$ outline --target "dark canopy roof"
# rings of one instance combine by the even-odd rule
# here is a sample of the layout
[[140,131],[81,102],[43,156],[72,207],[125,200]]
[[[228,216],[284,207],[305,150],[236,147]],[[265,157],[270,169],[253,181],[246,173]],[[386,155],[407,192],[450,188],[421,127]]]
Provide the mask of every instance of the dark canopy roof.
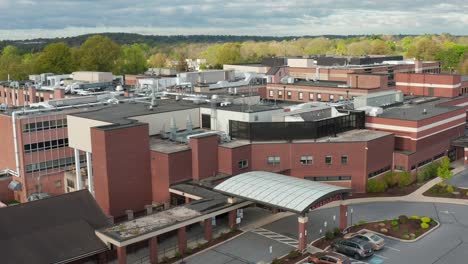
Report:
[[219,192],[264,204],[297,213],[304,213],[310,208],[324,200],[338,194],[345,194],[351,192],[350,189],[323,183],[312,181],[302,179],[270,172],[260,171],[252,171],[234,176],[218,185],[213,189]]
[[107,250],[105,244],[96,236],[94,230],[107,226],[107,219],[90,193],[86,190],[75,192],[26,203],[0,209],[0,241],[1,263],[65,263],[77,258],[95,254]]

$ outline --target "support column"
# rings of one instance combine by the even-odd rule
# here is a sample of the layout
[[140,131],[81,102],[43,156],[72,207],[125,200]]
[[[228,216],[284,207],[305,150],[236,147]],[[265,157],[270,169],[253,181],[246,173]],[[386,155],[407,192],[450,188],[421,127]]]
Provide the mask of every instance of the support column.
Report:
[[185,196],[185,202],[186,204],[190,203],[191,199],[189,197]]
[[187,247],[187,241],[186,228],[185,226],[179,228],[177,234],[178,232],[178,248],[180,253],[182,254],[186,251]]
[[237,210],[233,210],[228,213],[229,227],[231,229],[236,229],[236,222]]
[[307,239],[307,231],[308,217],[304,216],[300,216],[299,218],[298,216],[298,226],[299,236],[298,240],[299,244],[298,245],[298,249],[300,252],[304,251],[307,247],[308,240]]
[[90,152],[86,152],[87,167],[88,183],[88,189],[90,193],[94,196],[94,181],[92,167],[92,157]]
[[124,246],[122,247],[117,247],[117,254],[118,260],[118,264],[127,264],[127,256],[126,247]]
[[104,264],[108,263],[107,258],[106,252],[102,252],[98,254],[98,264]]
[[156,236],[149,239],[149,249],[150,263],[153,264],[157,264],[158,262],[158,247],[157,236]]
[[211,218],[209,218],[204,220],[204,236],[205,240],[210,241],[212,240],[212,222]]
[[344,204],[340,204],[340,213],[339,224],[339,228],[342,230],[346,229],[348,224],[348,206]]
[[81,174],[80,157],[79,150],[75,148],[75,162],[76,178],[76,182],[75,187],[76,185],[76,190],[81,190],[82,188],[82,179]]

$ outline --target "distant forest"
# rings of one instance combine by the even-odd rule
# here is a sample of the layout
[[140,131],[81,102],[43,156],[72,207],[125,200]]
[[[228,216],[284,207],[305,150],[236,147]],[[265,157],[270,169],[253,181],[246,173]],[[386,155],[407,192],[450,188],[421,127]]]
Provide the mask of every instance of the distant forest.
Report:
[[108,71],[119,75],[144,73],[148,67],[171,67],[183,71],[188,70],[187,59],[206,59],[206,64],[200,65],[200,69],[220,69],[225,64],[254,63],[259,62],[264,58],[275,56],[303,56],[324,54],[329,55],[359,56],[368,55],[402,55],[408,59],[433,60],[441,61],[443,72],[468,74],[468,36],[454,36],[447,33],[415,36],[404,35],[304,36],[300,37],[228,36],[193,35],[189,36],[153,36],[123,33],[104,33],[65,38],[24,40],[20,41],[0,41],[0,81],[11,80],[26,80],[30,74],[49,72],[57,74],[70,73],[74,71]]
[[[293,40],[300,38],[308,38],[323,37],[333,39],[346,39],[363,37],[367,35],[334,35],[312,36],[284,36],[280,37],[268,36],[248,36],[226,35],[176,35],[170,36],[146,35],[127,33],[102,33],[98,34],[87,34],[78,36],[62,38],[43,38],[24,40],[4,40],[0,41],[0,50],[7,46],[16,46],[22,53],[31,52],[41,52],[47,45],[52,43],[63,42],[72,47],[79,47],[90,37],[94,35],[99,35],[107,37],[119,45],[146,44],[151,47],[154,47],[170,45],[186,43],[216,43],[239,42],[253,41],[257,42]],[[395,37],[400,38],[407,36],[416,36],[414,35],[395,35]]]

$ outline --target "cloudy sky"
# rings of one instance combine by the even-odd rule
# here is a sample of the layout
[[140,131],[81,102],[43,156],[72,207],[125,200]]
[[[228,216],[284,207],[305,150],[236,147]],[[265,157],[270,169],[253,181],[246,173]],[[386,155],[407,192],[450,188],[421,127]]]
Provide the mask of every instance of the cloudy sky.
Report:
[[433,0],[294,0],[265,0],[261,1],[249,0],[66,0],[0,0],[0,39],[23,39],[41,37],[62,37],[97,32],[126,32],[161,35],[190,34],[268,35],[275,36],[291,35],[352,34],[415,34],[447,32],[453,34],[468,35],[468,0],[451,0],[447,1]]

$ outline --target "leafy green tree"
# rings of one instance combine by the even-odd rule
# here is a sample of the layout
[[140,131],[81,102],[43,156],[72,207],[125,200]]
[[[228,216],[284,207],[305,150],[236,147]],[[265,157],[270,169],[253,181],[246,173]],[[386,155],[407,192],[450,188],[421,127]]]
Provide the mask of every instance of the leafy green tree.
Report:
[[101,71],[106,72],[115,70],[117,60],[120,54],[120,46],[108,38],[99,35],[95,35],[87,39],[85,43],[81,47],[79,51],[80,61],[79,66],[80,70],[97,71]]
[[149,63],[148,61],[149,66],[156,68],[164,68],[166,65],[167,56],[165,54],[161,53],[155,53],[157,54],[153,54],[149,59]]
[[73,63],[72,54],[68,45],[62,42],[57,43],[49,44],[39,56],[36,62],[37,65],[36,68],[39,72],[49,72],[53,73],[58,74],[70,73],[73,69],[74,61]]
[[441,160],[440,165],[437,170],[437,176],[441,178],[443,180],[450,180],[453,175],[453,174],[450,170],[450,161],[448,157],[445,157]]
[[468,45],[464,45],[458,44],[451,42],[446,42],[436,55],[436,60],[440,61],[442,66],[442,69],[451,72],[455,70],[459,64],[461,59],[466,51],[468,50]]
[[176,67],[177,71],[182,72],[187,72],[188,70],[188,65],[187,63],[185,54],[181,54],[180,56]]
[[10,77],[10,80],[22,80],[27,79],[27,74],[22,66],[22,58],[17,47],[11,46],[6,46],[2,51],[0,57],[0,80],[8,80],[8,77]]
[[116,73],[121,74],[139,74],[144,72],[147,68],[147,63],[144,54],[144,49],[138,44],[131,45],[126,45],[121,48],[121,53],[118,60]]
[[387,44],[386,42],[380,39],[376,39],[371,42],[371,49],[370,53],[372,54],[379,55],[383,55],[390,54],[392,53],[391,49]]
[[439,50],[439,48],[436,42],[429,38],[425,37],[418,40],[412,44],[409,48],[407,52],[407,57],[413,57],[417,59],[424,60],[434,60]]

